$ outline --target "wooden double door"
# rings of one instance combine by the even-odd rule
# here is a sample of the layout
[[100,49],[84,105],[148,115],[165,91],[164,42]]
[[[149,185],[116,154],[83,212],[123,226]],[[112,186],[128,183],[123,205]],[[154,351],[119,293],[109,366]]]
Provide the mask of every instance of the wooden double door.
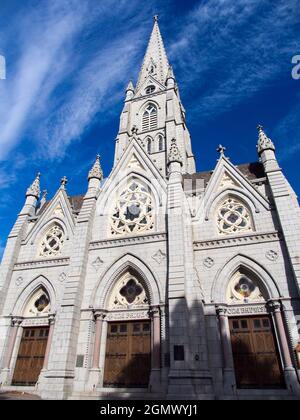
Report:
[[12,385],[27,386],[31,386],[37,383],[40,373],[43,367],[49,332],[49,327],[43,327],[39,328],[23,328],[23,332],[19,350],[15,368],[13,378]]
[[150,321],[109,323],[108,328],[106,353],[104,379],[104,386],[109,387],[135,387],[139,388],[148,386],[151,368],[151,325]]
[[284,383],[279,354],[272,325],[271,318],[266,317],[260,317],[238,318],[230,319],[230,326],[232,347],[234,360],[236,379],[238,388],[255,388],[259,389],[268,388],[280,388],[284,387]]

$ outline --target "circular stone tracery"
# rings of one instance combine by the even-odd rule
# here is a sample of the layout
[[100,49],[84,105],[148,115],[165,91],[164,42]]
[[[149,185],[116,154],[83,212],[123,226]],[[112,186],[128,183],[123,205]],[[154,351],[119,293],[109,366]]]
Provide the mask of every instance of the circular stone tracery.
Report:
[[249,212],[246,207],[235,199],[229,198],[222,205],[218,211],[218,223],[219,233],[224,234],[230,234],[248,231],[252,231],[252,227],[251,218]]
[[65,237],[64,233],[61,227],[57,225],[55,225],[47,232],[43,240],[41,245],[40,256],[44,257],[55,256],[60,254],[64,243]]
[[111,230],[112,235],[123,234],[128,234],[139,233],[148,230],[153,229],[153,209],[151,196],[145,187],[141,186],[136,182],[132,182],[124,192],[120,196],[119,200],[118,200],[112,217]]

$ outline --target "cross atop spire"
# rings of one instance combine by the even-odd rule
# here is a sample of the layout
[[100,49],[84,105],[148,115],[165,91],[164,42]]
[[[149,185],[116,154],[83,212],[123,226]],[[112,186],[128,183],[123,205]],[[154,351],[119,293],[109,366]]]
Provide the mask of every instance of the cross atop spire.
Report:
[[68,182],[68,180],[66,176],[64,176],[61,180],[60,184],[61,182],[61,188],[64,189],[65,189],[66,186]]
[[225,148],[224,146],[220,144],[217,149],[218,152],[222,155],[224,155],[226,150],[226,146]]
[[140,88],[149,75],[151,76],[159,82],[164,85],[167,77],[169,67],[169,63],[165,49],[158,22],[158,18],[157,14],[154,18],[154,25],[145,56],[143,62],[142,67],[140,72],[136,90],[140,89]]

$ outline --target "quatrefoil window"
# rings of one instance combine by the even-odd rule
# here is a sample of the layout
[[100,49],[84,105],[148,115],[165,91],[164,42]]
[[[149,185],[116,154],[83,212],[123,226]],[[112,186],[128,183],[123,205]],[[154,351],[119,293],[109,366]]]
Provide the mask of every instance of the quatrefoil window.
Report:
[[49,230],[44,237],[41,244],[40,252],[40,256],[45,257],[50,257],[55,256],[60,254],[65,240],[65,235],[63,229],[58,225],[53,225]]
[[35,302],[34,305],[38,312],[43,312],[48,305],[49,305],[50,301],[46,294],[44,294],[38,298]]
[[118,200],[112,216],[111,225],[111,231],[112,235],[129,234],[139,233],[153,229],[154,225],[153,220],[153,208],[151,195],[148,190],[137,182],[133,181],[124,192],[123,191]]
[[120,291],[121,296],[122,296],[126,299],[129,304],[132,304],[136,299],[139,296],[143,293],[143,288],[138,284],[137,284],[135,280],[132,279],[128,281],[128,282]]
[[217,219],[219,233],[228,235],[238,233],[248,232],[253,230],[252,222],[250,213],[246,206],[237,200],[232,198],[228,198],[222,205],[218,210]]

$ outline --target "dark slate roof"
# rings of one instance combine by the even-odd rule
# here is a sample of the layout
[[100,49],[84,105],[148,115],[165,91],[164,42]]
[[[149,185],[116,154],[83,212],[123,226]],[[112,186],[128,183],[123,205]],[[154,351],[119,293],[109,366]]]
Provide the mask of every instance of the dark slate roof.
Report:
[[83,203],[84,195],[79,195],[75,196],[68,197],[69,199],[69,201],[74,212],[79,212],[81,209]]
[[[206,171],[204,172],[199,172],[192,174],[187,174],[183,176],[184,182],[184,190],[193,190],[197,189],[201,187],[201,183],[204,188],[206,187],[214,171]],[[253,163],[249,163],[238,165],[237,164],[237,168],[249,181],[253,181],[257,179],[263,178],[266,176],[265,174],[263,165],[259,162],[255,162]],[[192,189],[191,186],[190,181],[192,181]]]
[[[72,210],[76,213],[78,213],[81,209],[83,203],[84,195],[77,195],[75,196],[70,196],[68,197]],[[51,199],[44,204],[42,208],[38,210],[37,216],[41,216],[46,210],[52,201]]]

